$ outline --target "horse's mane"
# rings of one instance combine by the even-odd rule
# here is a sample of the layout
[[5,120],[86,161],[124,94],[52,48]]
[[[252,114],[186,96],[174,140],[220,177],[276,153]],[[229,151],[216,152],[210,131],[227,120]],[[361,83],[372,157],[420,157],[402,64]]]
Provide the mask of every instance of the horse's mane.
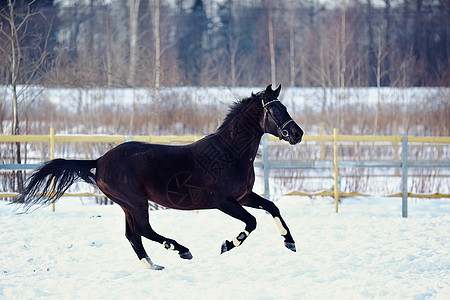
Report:
[[263,94],[263,92],[259,92],[255,94],[253,94],[249,97],[236,101],[230,106],[228,114],[225,117],[222,123],[219,127],[217,131],[221,131],[226,128],[227,128],[234,118],[238,116],[247,106],[257,100],[260,100]]

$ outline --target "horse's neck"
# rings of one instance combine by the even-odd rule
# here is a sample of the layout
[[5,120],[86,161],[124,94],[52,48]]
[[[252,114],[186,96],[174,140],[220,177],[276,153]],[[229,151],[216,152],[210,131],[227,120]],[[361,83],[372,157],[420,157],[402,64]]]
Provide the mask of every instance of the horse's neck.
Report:
[[238,117],[234,118],[227,127],[222,130],[219,134],[221,137],[240,158],[245,159],[250,159],[255,157],[257,152],[259,143],[263,134],[263,131],[261,127],[261,114],[256,107],[248,107],[242,111]]

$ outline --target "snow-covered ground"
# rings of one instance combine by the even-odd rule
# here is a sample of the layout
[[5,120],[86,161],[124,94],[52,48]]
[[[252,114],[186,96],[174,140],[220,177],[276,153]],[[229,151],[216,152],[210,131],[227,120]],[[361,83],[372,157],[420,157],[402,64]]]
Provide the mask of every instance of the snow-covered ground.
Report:
[[450,200],[409,200],[409,218],[401,218],[401,198],[343,198],[339,214],[334,214],[334,203],[328,198],[282,197],[277,203],[297,243],[297,253],[287,250],[270,215],[258,210],[248,209],[258,219],[258,227],[240,247],[219,256],[221,243],[236,236],[245,227],[242,223],[216,210],[193,212],[169,210],[150,212],[150,222],[156,231],[189,247],[194,257],[191,261],[182,260],[173,252],[156,243],[145,241],[146,248],[153,261],[166,267],[163,271],[144,270],[124,236],[124,216],[119,206],[98,206],[85,199],[81,202],[78,198],[63,198],[57,204],[55,214],[47,207],[28,214],[17,215],[13,207],[0,201],[0,299],[234,299],[450,299]]
[[[328,104],[337,102],[339,98],[347,104],[368,104],[375,105],[379,102],[385,104],[407,104],[416,103],[420,104],[431,99],[447,99],[450,94],[450,87],[427,87],[395,88],[389,87],[375,88],[371,87],[363,88],[356,88],[348,87],[343,90],[339,88],[310,88],[300,87],[292,88],[283,86],[279,99],[292,110],[297,106],[310,106],[320,110],[324,101]],[[103,88],[105,87],[87,89],[69,88],[49,88],[41,86],[18,86],[19,97],[25,99],[22,104],[25,108],[27,103],[38,99],[47,100],[56,105],[74,110],[85,105],[112,104],[128,105],[150,103],[154,101],[155,90],[147,88]],[[218,106],[223,105],[228,106],[235,101],[249,96],[254,93],[264,90],[265,86],[259,87],[237,87],[233,88],[221,87],[163,87],[159,92],[159,96],[162,101],[157,105],[164,105],[167,100],[180,101],[191,101],[190,103],[212,104]],[[7,101],[11,98],[12,88],[6,85],[0,85],[0,99]]]

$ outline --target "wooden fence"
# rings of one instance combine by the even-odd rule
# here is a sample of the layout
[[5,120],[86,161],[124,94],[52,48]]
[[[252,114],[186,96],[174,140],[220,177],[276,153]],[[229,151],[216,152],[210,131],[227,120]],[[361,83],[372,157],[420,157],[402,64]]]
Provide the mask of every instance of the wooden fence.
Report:
[[[400,168],[402,172],[402,189],[401,193],[388,196],[402,197],[402,216],[407,218],[407,205],[408,197],[444,198],[450,198],[449,194],[433,194],[423,195],[408,193],[407,179],[408,175],[408,168],[414,167],[433,168],[450,168],[450,161],[408,161],[408,143],[423,143],[450,144],[450,137],[369,136],[361,135],[339,135],[337,129],[333,129],[333,135],[319,135],[303,136],[304,141],[333,142],[333,161],[269,161],[268,151],[269,141],[276,142],[276,138],[264,135],[262,140],[263,154],[262,161],[255,161],[255,167],[264,169],[264,194],[265,198],[270,198],[269,174],[271,169],[317,169],[332,168],[334,173],[334,186],[332,192],[306,193],[295,191],[287,195],[326,196],[334,197],[336,214],[338,210],[339,197],[357,195],[370,196],[356,193],[345,193],[338,190],[339,167],[350,167],[361,168],[365,167],[374,168],[385,167]],[[98,143],[120,143],[128,141],[139,141],[155,143],[187,143],[194,142],[202,138],[202,136],[126,136],[104,135],[55,135],[54,128],[50,128],[50,135],[6,135],[0,136],[0,143],[17,142],[41,142],[50,144],[50,159],[54,159],[55,151],[55,144],[64,142],[75,143],[79,142]],[[402,143],[402,158],[397,161],[340,161],[338,155],[339,142],[389,142],[395,144]],[[0,164],[0,170],[18,170],[35,169],[39,164]],[[64,196],[102,196],[88,193],[68,193]],[[1,198],[16,197],[18,193],[0,193]]]

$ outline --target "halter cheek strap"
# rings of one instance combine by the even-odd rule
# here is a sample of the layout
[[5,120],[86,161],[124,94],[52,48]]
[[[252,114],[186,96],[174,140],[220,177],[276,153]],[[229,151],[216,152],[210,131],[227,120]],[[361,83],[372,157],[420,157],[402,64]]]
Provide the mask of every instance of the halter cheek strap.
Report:
[[284,129],[290,122],[294,122],[294,121],[291,117],[291,119],[285,122],[282,126],[278,128],[281,133],[282,136],[285,137],[289,137],[289,133],[288,131]]
[[[289,123],[295,121],[291,118],[285,122],[280,126],[275,118],[272,116],[278,129],[280,141],[283,138],[289,137],[289,133],[285,128]],[[271,104],[277,102],[281,102],[277,99],[273,100],[272,100],[266,103],[265,104],[263,99],[262,101],[262,105],[264,110],[264,118],[263,123],[264,121],[263,128],[264,132],[266,133],[266,122],[268,110],[266,107]]]

